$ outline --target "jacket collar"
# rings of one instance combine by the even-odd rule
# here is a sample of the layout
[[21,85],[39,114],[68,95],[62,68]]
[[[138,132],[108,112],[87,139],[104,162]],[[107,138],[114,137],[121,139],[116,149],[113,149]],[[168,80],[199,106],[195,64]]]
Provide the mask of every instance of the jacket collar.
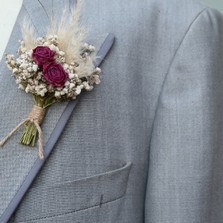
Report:
[[[0,215],[4,212],[13,197],[16,193],[38,156],[37,144],[35,148],[24,146],[18,143],[23,130],[23,128],[11,137],[0,151],[0,196],[1,200],[0,205]],[[11,77],[11,73],[2,60],[0,68],[0,99],[1,103],[0,116],[0,138],[2,138],[6,135],[22,120],[28,116],[34,103],[31,95],[25,93],[18,89],[13,77]],[[18,40],[22,39],[20,28],[20,24],[24,18],[28,18],[34,26],[38,36],[44,36],[49,22],[46,12],[50,15],[49,8],[50,1],[34,1],[24,0],[23,4],[10,38],[5,53],[16,55],[16,51],[19,47]],[[41,127],[43,132],[44,140],[44,144],[46,143],[50,135],[67,104],[67,102],[55,104],[49,108],[43,123]],[[61,9],[63,1],[54,1],[59,3],[55,5],[56,10]],[[43,10],[43,5],[46,10]]]

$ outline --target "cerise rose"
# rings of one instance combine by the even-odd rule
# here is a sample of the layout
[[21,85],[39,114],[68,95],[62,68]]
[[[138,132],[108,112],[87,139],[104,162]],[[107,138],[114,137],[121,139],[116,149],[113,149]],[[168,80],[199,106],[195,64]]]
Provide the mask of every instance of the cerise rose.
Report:
[[43,46],[37,46],[33,51],[32,57],[35,62],[35,63],[41,67],[43,66],[43,64],[52,62],[54,61],[55,51],[52,51],[49,47]]
[[43,76],[46,81],[54,86],[59,87],[63,87],[65,83],[68,78],[68,73],[63,69],[62,65],[58,64],[54,62],[51,63],[43,65]]

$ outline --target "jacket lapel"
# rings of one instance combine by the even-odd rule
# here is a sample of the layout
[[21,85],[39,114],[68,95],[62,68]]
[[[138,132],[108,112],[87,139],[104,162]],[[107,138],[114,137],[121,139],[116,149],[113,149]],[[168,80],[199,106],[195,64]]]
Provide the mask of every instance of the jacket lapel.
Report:
[[[34,148],[30,147],[26,147],[18,143],[23,129],[22,129],[15,134],[14,134],[0,150],[0,215],[2,214],[19,188],[30,169],[38,157],[38,151],[37,147]],[[25,93],[17,88],[17,86],[10,72],[6,66],[3,60],[0,66],[0,99],[1,103],[0,116],[0,138],[2,138],[18,124],[22,120],[27,117],[33,106],[33,100],[31,95]],[[18,42],[22,37],[19,24],[23,21],[24,17],[30,19],[34,26],[38,36],[43,36],[45,33],[48,22],[49,22],[48,17],[42,6],[43,3],[36,1],[24,1],[22,7],[15,25],[5,52],[7,54],[15,54],[19,46]],[[46,143],[50,135],[67,103],[60,103],[49,108],[44,121],[42,128],[44,139],[44,143]],[[44,1],[44,8],[51,8],[46,5],[51,1]],[[60,7],[60,3],[58,3],[57,8]]]
[[[0,150],[0,215],[3,213],[18,190],[35,161],[38,157],[38,151],[37,147],[34,148],[28,147],[18,144],[22,132],[22,128],[18,133],[14,134]],[[0,116],[0,138],[4,137],[10,131],[23,119],[27,117],[33,106],[33,100],[31,96],[18,89],[16,84],[4,62],[2,62],[0,66],[0,99],[1,103]],[[49,16],[51,16],[52,10],[51,1],[37,1],[24,0],[23,5],[12,33],[5,53],[12,54],[16,54],[19,45],[17,40],[22,39],[22,37],[19,24],[23,21],[24,17],[30,19],[34,26],[38,36],[44,36],[49,22]],[[48,109],[42,128],[44,139],[44,143],[46,143],[50,135],[67,104],[67,102],[63,103],[59,103],[52,106]],[[98,33],[93,30],[86,39],[97,48],[99,48],[107,33],[100,32]],[[61,15],[61,10],[68,1],[54,0],[55,15]],[[79,106],[83,106],[84,101],[89,99],[89,94],[86,94],[82,99]],[[89,22],[89,29],[91,30],[94,23]],[[83,11],[84,15],[87,12]]]

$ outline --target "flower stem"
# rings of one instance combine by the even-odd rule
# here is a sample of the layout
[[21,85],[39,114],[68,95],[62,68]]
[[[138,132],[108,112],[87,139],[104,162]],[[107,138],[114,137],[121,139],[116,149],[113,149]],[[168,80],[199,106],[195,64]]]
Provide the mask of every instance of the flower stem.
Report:
[[36,127],[33,122],[30,121],[26,124],[25,129],[20,140],[20,143],[25,145],[32,146],[32,147],[35,146],[36,137],[37,135],[37,131]]
[[[36,140],[38,132],[36,127],[34,123],[32,121],[28,121],[26,125],[25,123],[25,128],[23,133],[20,139],[20,143],[26,145],[34,147],[35,145]],[[54,97],[53,97],[49,95],[46,97],[42,97],[34,95],[34,97],[35,105],[45,109],[46,108],[55,103]]]

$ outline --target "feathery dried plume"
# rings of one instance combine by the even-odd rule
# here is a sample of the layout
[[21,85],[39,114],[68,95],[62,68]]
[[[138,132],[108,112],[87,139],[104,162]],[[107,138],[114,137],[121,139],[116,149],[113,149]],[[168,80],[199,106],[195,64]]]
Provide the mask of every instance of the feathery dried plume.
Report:
[[29,19],[25,18],[24,19],[21,25],[21,29],[23,37],[23,39],[25,46],[28,50],[33,49],[35,45],[34,30],[34,28]]
[[34,33],[34,27],[29,19],[25,19],[21,25],[23,40],[19,41],[20,45],[17,59],[14,55],[6,54],[6,63],[20,89],[33,95],[35,104],[32,111],[29,115],[27,119],[24,120],[0,142],[0,146],[4,144],[22,125],[26,126],[19,142],[25,145],[34,146],[38,133],[39,137],[39,158],[43,159],[43,134],[40,125],[44,118],[46,108],[58,102],[62,102],[66,100],[74,100],[83,90],[90,91],[101,81],[99,76],[101,72],[100,68],[96,67],[95,58],[95,47],[85,42],[86,30],[80,23],[81,9],[84,1],[80,0],[72,8],[63,10],[61,18],[57,20],[54,17],[54,8],[53,6],[54,0],[52,0],[52,13],[50,17],[42,2],[38,0],[44,11],[49,19],[50,26],[46,36],[35,38]]
[[[71,9],[65,8],[59,21],[56,21],[52,15],[51,22],[47,35],[57,35],[58,37],[60,49],[66,53],[66,61],[69,63],[75,60],[78,63],[81,59],[79,56],[80,54],[81,56],[81,52],[86,34],[86,30],[80,23],[81,10],[83,5],[83,0],[81,0],[74,4],[74,8]],[[78,56],[77,58],[74,58],[74,56]]]

